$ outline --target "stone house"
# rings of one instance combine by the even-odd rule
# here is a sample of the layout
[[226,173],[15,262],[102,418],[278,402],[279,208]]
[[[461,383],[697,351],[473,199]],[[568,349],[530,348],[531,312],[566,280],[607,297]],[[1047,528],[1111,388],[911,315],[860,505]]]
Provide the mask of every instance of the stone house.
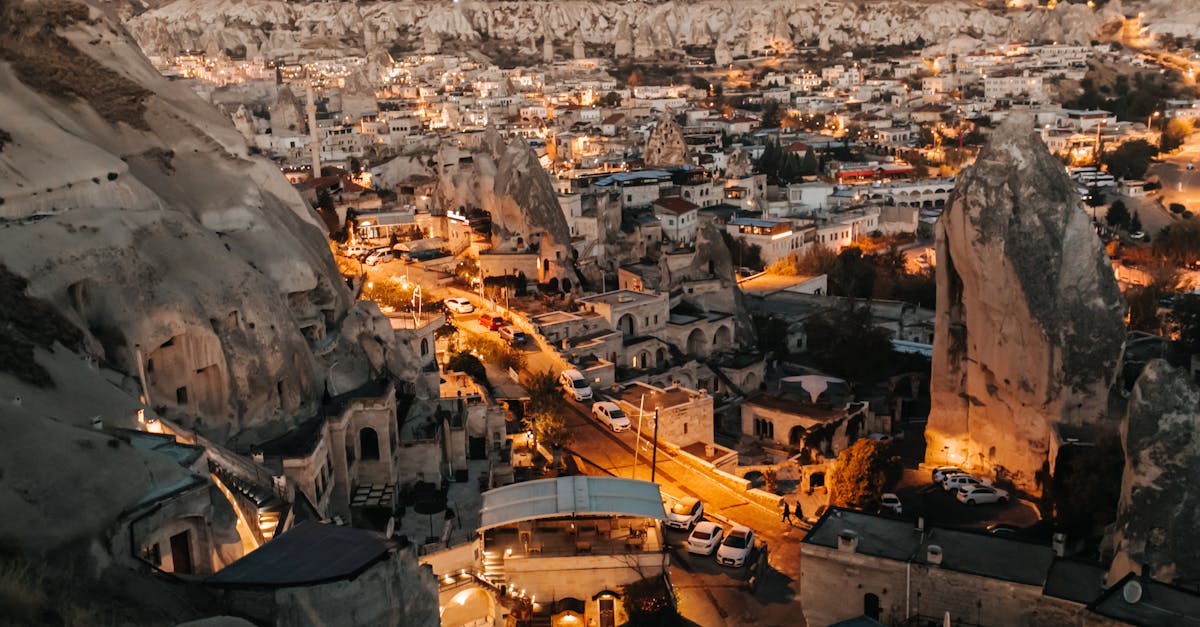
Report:
[[681,197],[661,197],[653,202],[654,213],[659,218],[665,237],[675,242],[693,242],[696,236],[698,216],[698,205]]
[[625,388],[613,399],[636,424],[640,415],[644,420],[642,430],[644,437],[652,437],[654,411],[658,412],[658,440],[684,448],[693,443],[713,444],[715,432],[713,397],[704,390],[697,391],[677,385],[664,388],[636,381]]
[[[1178,624],[1174,619],[1200,607],[1200,595],[1144,579],[1125,594],[1129,578],[1106,590],[1103,585],[1103,570],[1098,566],[1063,559],[1049,546],[983,534],[922,525],[899,519],[831,507],[800,543],[804,566],[801,601],[808,624],[830,624],[863,616],[888,624],[941,624],[947,615],[954,624],[995,625],[1073,625]],[[830,594],[835,590],[849,590],[848,594]]]

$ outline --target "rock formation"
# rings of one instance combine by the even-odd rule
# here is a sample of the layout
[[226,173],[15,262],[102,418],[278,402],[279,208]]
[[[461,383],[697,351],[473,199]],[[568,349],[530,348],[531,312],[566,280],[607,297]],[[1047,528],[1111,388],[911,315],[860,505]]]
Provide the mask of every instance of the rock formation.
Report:
[[[29,282],[27,294],[44,300],[83,335],[76,350],[126,377],[137,377],[140,362],[146,371],[147,403],[218,442],[251,442],[280,433],[311,413],[333,377],[347,390],[385,372],[390,335],[354,332],[344,337],[343,321],[380,316],[371,304],[355,304],[337,271],[315,215],[270,161],[252,156],[243,138],[225,116],[184,87],[159,76],[117,23],[83,2],[65,1],[33,9],[38,3],[9,3],[0,16],[0,115],[13,139],[0,153],[0,211],[7,227],[0,230],[0,263]],[[126,379],[126,390],[141,392]]]
[[655,127],[648,136],[643,157],[644,163],[650,167],[666,167],[683,165],[687,163],[687,149],[680,127],[669,112],[659,114]]
[[1200,36],[1200,16],[1188,4],[1166,0],[1142,0],[1131,11],[1129,3],[1110,3],[1094,10],[1080,4],[1060,3],[1055,11],[1004,11],[956,0],[937,2],[852,3],[841,0],[690,1],[603,3],[574,0],[555,2],[474,2],[395,0],[364,4],[304,2],[281,3],[267,0],[222,3],[217,11],[210,0],[158,0],[135,4],[138,14],[130,16],[128,28],[149,54],[173,54],[182,49],[224,50],[244,46],[252,58],[292,60],[361,53],[366,29],[378,43],[410,38],[424,41],[426,52],[436,51],[443,40],[446,47],[471,45],[483,38],[524,44],[540,34],[544,23],[558,36],[555,45],[569,45],[578,31],[589,45],[611,47],[616,58],[635,54],[634,32],[645,32],[650,51],[671,52],[686,46],[713,46],[715,33],[732,53],[738,42],[763,42],[789,38],[794,42],[820,40],[823,45],[846,46],[911,43],[919,37],[933,44],[964,33],[988,40],[1044,40],[1086,44],[1124,17],[1123,13],[1143,11],[1150,31],[1183,36]]
[[738,148],[729,155],[725,169],[726,176],[730,178],[739,178],[747,176],[752,173],[752,163],[749,153]]
[[1200,389],[1190,381],[1187,372],[1173,368],[1161,359],[1149,362],[1134,387],[1121,428],[1125,460],[1117,520],[1113,528],[1114,560],[1109,573],[1109,584],[1115,582],[1129,572],[1141,572],[1144,566],[1147,575],[1166,582],[1193,583],[1200,580],[1200,544],[1194,532],[1200,527],[1200,496],[1195,489],[1200,461]]
[[[540,270],[538,280],[545,283],[552,278],[569,279],[573,285],[578,285],[578,278],[571,266],[573,259],[570,243],[570,231],[549,175],[542,167],[536,154],[526,141],[516,137],[506,142],[493,127],[489,127],[479,148],[471,153],[471,164],[450,167],[435,173],[440,179],[441,194],[447,207],[478,207],[490,213],[492,222],[491,247],[496,252],[524,251],[534,245],[545,262]],[[438,159],[442,162],[458,163],[457,149],[443,148],[448,153]]]
[[279,87],[275,101],[269,110],[272,133],[277,136],[302,135],[306,133],[306,124],[302,107],[295,95],[285,83]]
[[948,207],[937,225],[937,312],[931,387],[932,407],[926,431],[928,462],[964,464],[973,470],[993,472],[1013,481],[1019,489],[1039,494],[1044,473],[1052,468],[1056,424],[1085,425],[1106,421],[1107,397],[1121,358],[1124,336],[1124,301],[1116,285],[1104,251],[1063,168],[1033,132],[1029,118],[1015,117],[1000,127],[974,164],[961,175]]

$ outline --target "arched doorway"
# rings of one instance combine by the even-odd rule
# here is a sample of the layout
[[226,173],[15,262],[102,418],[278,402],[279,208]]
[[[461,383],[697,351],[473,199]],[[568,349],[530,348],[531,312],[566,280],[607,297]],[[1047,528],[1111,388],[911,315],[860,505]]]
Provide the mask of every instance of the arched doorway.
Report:
[[881,612],[880,604],[880,600],[878,596],[872,593],[866,593],[863,598],[863,614],[867,617],[877,621],[879,620]]
[[788,441],[789,445],[797,446],[801,445],[806,431],[804,427],[798,425],[791,428],[789,432]]
[[687,341],[687,351],[690,355],[697,356],[707,356],[709,348],[709,343],[707,338],[704,334],[702,330],[697,328],[692,331],[688,336]]
[[626,313],[619,318],[617,326],[622,333],[627,336],[633,336],[635,333],[635,318],[630,314]]
[[661,347],[656,350],[655,356],[655,367],[664,367],[666,364],[666,352],[664,348]]
[[713,342],[715,350],[727,350],[732,348],[732,329],[728,326],[723,325],[719,327],[714,335]]
[[375,430],[369,427],[364,427],[359,434],[359,444],[360,458],[364,460],[379,460],[379,449],[378,436]]

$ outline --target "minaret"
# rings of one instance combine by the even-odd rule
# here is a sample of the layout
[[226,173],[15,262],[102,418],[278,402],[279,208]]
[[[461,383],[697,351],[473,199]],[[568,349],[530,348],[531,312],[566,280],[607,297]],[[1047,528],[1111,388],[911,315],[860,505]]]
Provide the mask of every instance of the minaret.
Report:
[[310,144],[312,164],[312,178],[315,179],[321,176],[320,147],[317,123],[316,110],[317,110],[315,97],[311,81],[306,82],[306,108],[310,138]]

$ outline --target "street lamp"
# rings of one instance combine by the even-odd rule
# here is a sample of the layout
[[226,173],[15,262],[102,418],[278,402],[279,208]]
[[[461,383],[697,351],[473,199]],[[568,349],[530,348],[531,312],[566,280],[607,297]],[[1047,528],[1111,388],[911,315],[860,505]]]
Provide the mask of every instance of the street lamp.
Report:
[[1152,128],[1152,120],[1160,116],[1160,111],[1155,111],[1148,116],[1147,127],[1148,129]]

